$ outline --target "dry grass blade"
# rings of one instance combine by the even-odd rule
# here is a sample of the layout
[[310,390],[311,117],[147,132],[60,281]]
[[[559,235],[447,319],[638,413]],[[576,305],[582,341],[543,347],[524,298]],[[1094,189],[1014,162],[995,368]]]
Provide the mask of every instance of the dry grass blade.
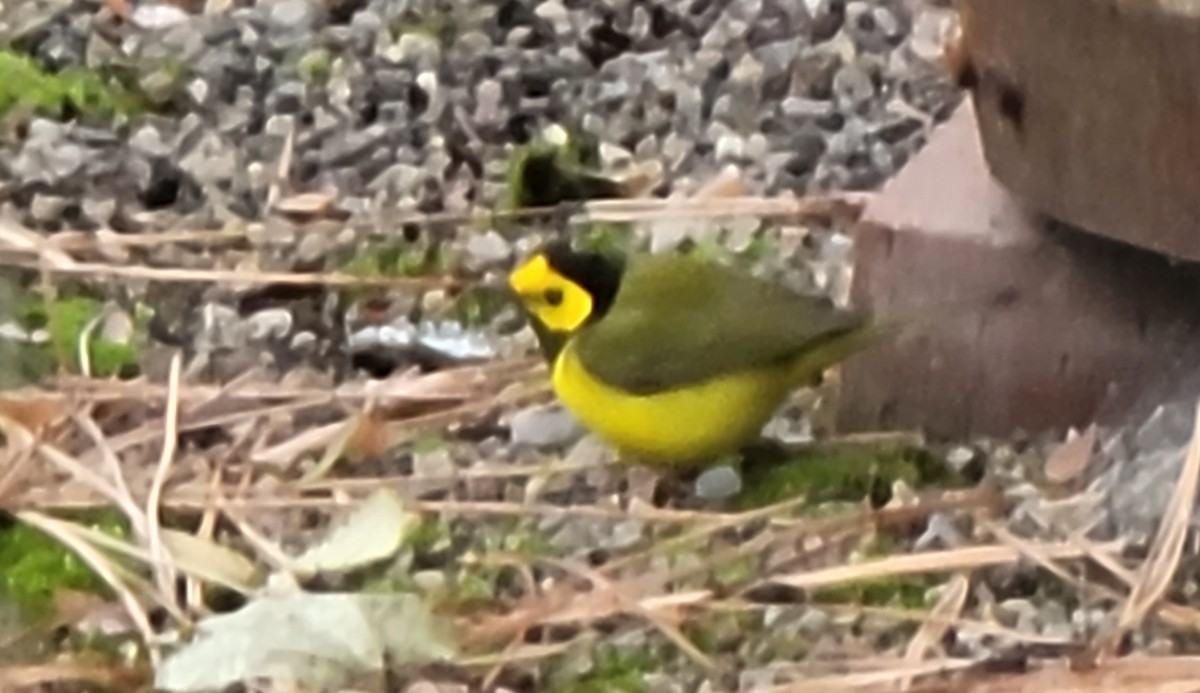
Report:
[[446,277],[362,277],[340,273],[301,273],[210,268],[150,267],[139,265],[123,265],[89,262],[73,262],[69,264],[48,266],[35,260],[5,260],[0,257],[0,266],[6,265],[26,269],[44,271],[52,275],[98,277],[172,283],[206,283],[250,286],[271,284],[301,286],[413,288],[446,288],[456,286],[457,281]]
[[61,659],[49,664],[21,666],[7,666],[0,668],[0,689],[9,693],[30,693],[67,689],[69,684],[89,684],[109,690],[139,690],[147,681],[150,672],[140,669],[120,669],[114,666],[105,666],[69,659]]
[[1080,591],[1097,593],[1104,596],[1116,597],[1115,593],[1101,585],[1086,583],[1072,575],[1056,563],[1054,559],[1044,553],[1039,545],[1018,537],[1002,526],[995,523],[988,523],[987,528],[997,539],[1034,561],[1044,569]]
[[[628,594],[628,588],[612,581],[595,570],[561,560],[549,561],[567,571],[588,580],[593,585],[593,591],[588,597],[599,598],[602,603],[610,600],[613,606],[627,613],[644,618],[700,666],[711,672],[717,669],[715,662],[695,646],[679,629],[675,624],[669,622],[662,613],[666,609],[678,608],[674,599],[665,606],[661,604],[654,608],[645,605],[642,599]],[[586,614],[593,619],[598,619],[608,615],[602,607],[598,613]],[[712,595],[706,591],[701,593],[705,599]]]
[[67,254],[48,243],[43,235],[34,231],[21,227],[8,219],[0,220],[0,249],[6,249],[20,253],[32,254],[40,258],[51,268],[64,268],[69,267],[75,263]]
[[137,516],[142,513],[133,502],[126,498],[104,478],[75,459],[50,444],[38,441],[35,435],[21,424],[0,414],[0,430],[10,444],[15,443],[24,448],[35,450],[44,458],[90,488],[106,500],[114,504],[130,517]]
[[970,669],[978,665],[974,660],[944,659],[913,664],[894,660],[879,662],[880,666],[873,670],[852,672],[833,675],[805,677],[804,681],[787,684],[765,689],[764,693],[861,693],[865,691],[878,691],[893,690],[898,682],[922,677],[944,675]]
[[113,481],[115,492],[122,501],[116,505],[125,512],[135,536],[142,541],[147,541],[148,533],[148,523],[146,515],[139,510],[123,474],[120,460],[112,449],[100,428],[90,415],[77,414],[74,418],[78,426],[92,439],[93,443],[99,451]]
[[715,198],[659,199],[654,198],[605,200],[590,201],[584,205],[586,215],[589,221],[623,222],[640,222],[667,219],[690,219],[744,217],[771,219],[805,219],[839,217],[855,218],[870,194],[843,194],[839,195],[820,195],[805,197],[780,197],[732,196]]
[[[960,616],[968,596],[970,582],[965,574],[957,574],[951,578],[928,617],[922,624],[907,646],[904,659],[907,663],[918,664],[934,648],[941,642],[954,619]],[[903,691],[910,690],[914,677],[906,676],[900,683],[899,688]]]
[[120,577],[117,570],[110,560],[75,531],[75,525],[55,519],[35,511],[23,511],[15,514],[19,520],[55,539],[65,547],[72,551],[114,591],[149,649],[152,664],[157,667],[162,658],[154,642],[154,636],[149,617],[137,598]]
[[159,589],[163,595],[173,595],[176,575],[174,568],[167,560],[169,552],[162,540],[161,531],[161,507],[163,490],[173,462],[178,439],[177,426],[179,406],[178,396],[182,366],[182,354],[177,351],[171,361],[169,375],[169,391],[174,395],[168,397],[167,411],[164,428],[162,450],[146,502],[147,536],[148,547],[154,564],[156,581]]
[[970,682],[963,682],[957,690],[982,693],[1093,693],[1100,691],[1107,693],[1195,693],[1200,687],[1200,657],[1180,656],[1172,657],[1131,656],[1109,661],[1097,668],[1084,671],[1073,671],[1066,661],[1043,662],[1023,674],[1005,675],[969,676]]
[[1193,434],[1179,478],[1168,504],[1157,535],[1121,614],[1116,627],[1103,652],[1112,655],[1125,632],[1139,624],[1166,592],[1178,566],[1196,501],[1197,486],[1200,481],[1200,406],[1197,406]]
[[[780,584],[802,589],[811,589],[864,580],[922,573],[942,573],[975,569],[1019,561],[1023,554],[1015,548],[1004,546],[980,546],[887,557],[854,565],[839,566],[768,578],[767,582]],[[1078,558],[1086,554],[1081,548],[1068,544],[1054,544],[1043,547],[1043,554],[1058,560]]]
[[[1083,548],[1089,558],[1098,565],[1104,568],[1128,586],[1132,586],[1136,580],[1136,575],[1120,563],[1114,555],[1091,542],[1079,537],[1073,537],[1072,541]],[[1166,601],[1159,601],[1157,608],[1157,615],[1170,624],[1200,632],[1200,611],[1190,607]]]

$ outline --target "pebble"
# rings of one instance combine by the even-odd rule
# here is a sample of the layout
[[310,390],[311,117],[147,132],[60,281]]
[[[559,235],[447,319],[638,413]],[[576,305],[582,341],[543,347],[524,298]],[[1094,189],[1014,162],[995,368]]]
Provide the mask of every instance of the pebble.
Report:
[[52,223],[60,220],[66,207],[70,201],[64,197],[39,193],[34,195],[30,205],[31,216],[37,221],[43,223]]
[[580,424],[567,410],[556,404],[532,406],[513,415],[509,425],[511,438],[513,444],[547,448],[565,446],[580,438],[584,432]]
[[736,495],[742,490],[743,484],[742,479],[738,472],[728,465],[723,465],[705,470],[695,481],[695,493],[698,498],[711,501],[727,499]]
[[477,233],[470,236],[467,240],[465,247],[468,267],[474,271],[478,271],[502,265],[508,262],[512,256],[512,248],[508,241],[494,230],[489,230],[481,234]]
[[256,312],[247,318],[247,324],[250,329],[249,335],[252,340],[277,339],[282,339],[291,331],[294,320],[290,311],[285,308],[271,308]]

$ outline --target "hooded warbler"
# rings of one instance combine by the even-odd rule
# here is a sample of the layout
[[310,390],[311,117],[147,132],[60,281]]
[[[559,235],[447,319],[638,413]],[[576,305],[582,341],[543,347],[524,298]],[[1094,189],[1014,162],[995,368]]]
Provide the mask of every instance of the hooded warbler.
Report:
[[558,398],[585,426],[622,453],[652,464],[693,464],[731,453],[753,440],[793,388],[814,384],[825,369],[867,344],[873,336],[871,321],[861,313],[836,308],[829,300],[806,296],[718,263],[680,254],[654,254],[625,257],[573,250],[565,241],[553,241],[541,247],[509,275],[509,284],[526,312],[551,369],[551,384]]

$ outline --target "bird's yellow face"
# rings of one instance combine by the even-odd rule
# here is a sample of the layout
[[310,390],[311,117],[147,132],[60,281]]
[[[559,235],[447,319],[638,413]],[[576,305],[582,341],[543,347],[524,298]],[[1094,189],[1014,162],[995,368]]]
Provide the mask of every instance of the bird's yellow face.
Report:
[[531,316],[551,331],[561,333],[571,333],[583,326],[593,312],[594,300],[591,292],[555,269],[545,253],[537,253],[509,275],[509,284]]

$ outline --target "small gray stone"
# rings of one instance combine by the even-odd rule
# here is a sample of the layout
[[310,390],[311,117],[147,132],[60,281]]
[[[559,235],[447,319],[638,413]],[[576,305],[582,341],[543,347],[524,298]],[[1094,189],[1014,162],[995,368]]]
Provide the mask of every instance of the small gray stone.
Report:
[[400,36],[396,43],[385,50],[384,57],[393,62],[400,63],[408,63],[420,69],[431,69],[436,67],[441,55],[441,47],[435,38],[419,32],[409,32]]
[[185,89],[194,104],[199,105],[205,104],[211,91],[208,81],[198,77],[189,81]]
[[862,66],[856,63],[848,63],[840,68],[834,77],[832,86],[835,100],[840,107],[851,112],[855,112],[876,96],[876,88],[871,76]]
[[129,140],[129,146],[137,152],[149,157],[168,157],[172,152],[172,147],[165,142],[159,130],[152,125],[146,124],[136,130]]
[[291,331],[294,320],[290,311],[284,308],[272,308],[259,311],[247,317],[247,323],[250,329],[249,337],[254,340],[261,340],[269,338],[280,339],[286,336]]
[[278,114],[298,114],[304,109],[307,98],[307,85],[299,81],[289,81],[278,85],[268,96],[266,106],[269,111]]
[[58,222],[61,218],[69,200],[63,197],[38,193],[34,195],[30,203],[30,213],[35,220],[43,224]]
[[416,453],[412,457],[413,467],[413,482],[420,487],[420,493],[433,493],[445,491],[451,488],[455,482],[456,465],[449,451],[443,447],[431,451]]
[[562,3],[557,0],[546,0],[538,4],[534,11],[537,16],[549,22],[554,28],[559,35],[564,35],[570,32],[571,28],[569,14],[566,7]]
[[87,150],[76,144],[69,142],[56,142],[48,140],[33,140],[31,137],[11,164],[13,175],[26,181],[40,181],[53,184],[61,181],[77,173],[83,166],[87,157]]
[[270,4],[267,16],[272,28],[282,31],[296,31],[309,29],[314,25],[317,14],[317,8],[312,0],[276,0]]
[[600,468],[612,460],[614,455],[614,450],[594,435],[584,435],[570,450],[564,458],[564,463],[570,466]]
[[81,210],[84,217],[89,220],[103,227],[108,226],[116,210],[116,201],[110,197],[103,198],[84,198],[81,202]]
[[612,533],[604,543],[605,548],[620,551],[631,547],[643,538],[645,531],[645,522],[640,520],[632,519],[617,523],[612,529]]
[[300,352],[307,351],[311,351],[317,346],[318,338],[314,332],[306,331],[297,332],[293,337],[290,343],[289,348],[293,351]]
[[494,230],[489,230],[482,234],[473,234],[467,239],[465,250],[467,257],[467,264],[470,269],[478,271],[506,263],[512,257],[512,249],[510,243],[502,236]]
[[715,156],[718,162],[727,162],[733,160],[740,160],[744,158],[745,154],[745,144],[741,137],[734,134],[727,134],[722,136],[717,140],[715,148]]
[[832,102],[795,96],[784,98],[780,105],[782,113],[787,116],[797,118],[816,118],[826,116],[835,112],[835,107]]
[[956,471],[961,471],[971,462],[976,459],[978,452],[972,448],[967,446],[956,446],[947,453],[945,458],[947,463],[953,467]]
[[202,184],[215,184],[233,179],[239,167],[237,151],[234,147],[218,134],[210,132],[202,136],[200,140],[179,162],[180,168]]
[[723,465],[705,470],[695,481],[695,492],[697,497],[706,500],[721,500],[732,497],[742,490],[742,480],[738,472],[728,465]]
[[556,447],[570,444],[583,435],[584,431],[576,419],[564,408],[556,404],[529,407],[518,412],[510,420],[510,432],[513,443],[538,447]]
[[810,607],[805,609],[804,614],[798,619],[797,624],[798,628],[803,632],[814,634],[824,634],[827,630],[831,622],[831,618],[827,612],[815,607]]

